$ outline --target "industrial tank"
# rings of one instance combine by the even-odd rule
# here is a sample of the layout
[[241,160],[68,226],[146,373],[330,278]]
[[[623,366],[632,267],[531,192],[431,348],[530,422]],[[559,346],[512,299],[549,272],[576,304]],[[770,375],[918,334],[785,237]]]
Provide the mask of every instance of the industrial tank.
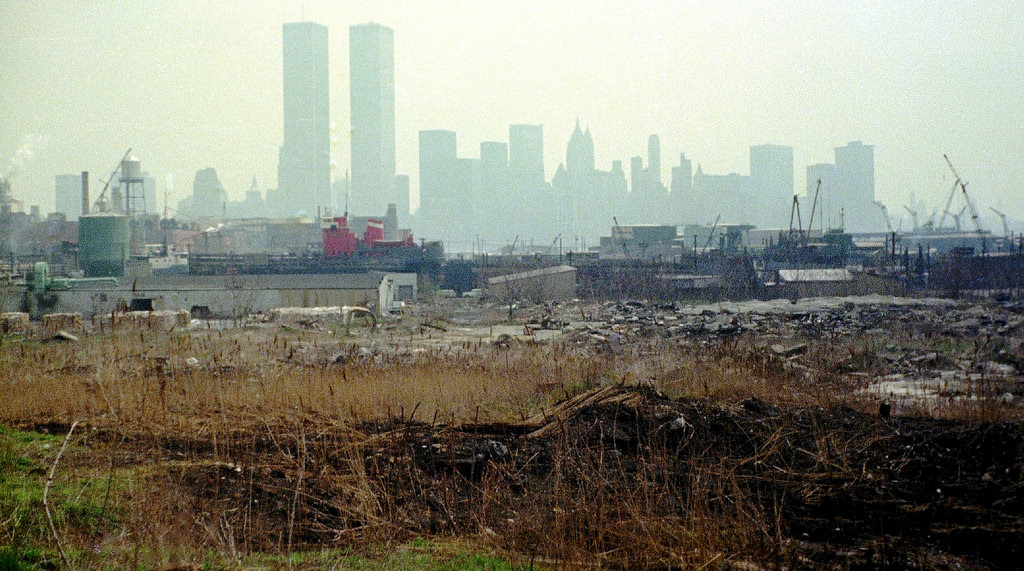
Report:
[[117,277],[122,276],[129,257],[129,219],[125,215],[106,213],[83,215],[79,221],[79,263],[86,277]]

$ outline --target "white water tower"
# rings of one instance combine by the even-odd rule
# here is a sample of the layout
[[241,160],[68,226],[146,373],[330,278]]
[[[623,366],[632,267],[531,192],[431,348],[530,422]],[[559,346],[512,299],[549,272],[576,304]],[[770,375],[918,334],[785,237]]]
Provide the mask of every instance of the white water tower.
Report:
[[131,217],[146,215],[146,206],[144,192],[144,183],[141,166],[141,161],[133,155],[121,161],[120,176],[119,180],[124,193],[124,212]]

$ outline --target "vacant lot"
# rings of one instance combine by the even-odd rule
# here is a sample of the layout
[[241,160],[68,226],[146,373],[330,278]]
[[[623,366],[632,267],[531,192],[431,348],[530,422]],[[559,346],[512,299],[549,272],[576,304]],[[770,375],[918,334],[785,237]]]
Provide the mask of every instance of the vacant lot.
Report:
[[939,300],[853,298],[698,307],[634,302],[513,308],[456,302],[424,307],[375,331],[357,326],[349,337],[326,323],[259,323],[219,328],[202,324],[169,333],[142,328],[90,332],[69,343],[9,336],[0,347],[0,503],[0,566],[149,567],[391,568],[670,567],[688,568],[877,567],[963,568],[1014,567],[1024,549],[1023,315],[1018,304],[960,305]]

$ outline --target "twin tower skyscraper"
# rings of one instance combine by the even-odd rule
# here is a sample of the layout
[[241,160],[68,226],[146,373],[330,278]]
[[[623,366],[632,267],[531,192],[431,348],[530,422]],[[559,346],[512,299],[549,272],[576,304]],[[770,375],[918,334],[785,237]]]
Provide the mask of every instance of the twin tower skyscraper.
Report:
[[[332,191],[332,142],[340,133],[332,132],[329,107],[328,27],[313,22],[285,23],[283,29],[283,102],[284,136],[279,155],[278,190],[268,200],[271,209],[276,215],[293,216],[303,210],[311,217],[329,212],[340,216],[346,197]],[[382,216],[389,203],[396,203],[396,164],[393,30],[380,24],[370,23],[350,27],[349,48],[351,179],[348,189],[349,209],[355,214]]]

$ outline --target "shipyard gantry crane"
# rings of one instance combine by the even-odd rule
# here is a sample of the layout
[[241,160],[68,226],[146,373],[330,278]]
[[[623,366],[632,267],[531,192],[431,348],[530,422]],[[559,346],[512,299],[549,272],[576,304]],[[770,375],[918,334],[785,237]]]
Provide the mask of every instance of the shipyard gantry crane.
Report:
[[989,207],[993,212],[1000,217],[1004,232],[1004,238],[1009,240],[1010,236],[1010,232],[1009,227],[1007,221],[1007,216],[1002,212],[998,210],[993,207]]
[[913,225],[913,231],[917,231],[919,228],[918,219],[918,215],[916,211],[912,209],[905,205],[902,206],[912,217]]
[[[980,235],[982,231],[979,221],[979,217],[977,212],[966,191],[966,183],[960,176],[951,162],[947,155],[944,154],[943,157],[955,177],[954,187],[953,192],[955,193],[958,183],[962,195],[965,201],[967,209],[969,209],[976,232]],[[948,200],[946,210],[948,211],[949,205]]]

